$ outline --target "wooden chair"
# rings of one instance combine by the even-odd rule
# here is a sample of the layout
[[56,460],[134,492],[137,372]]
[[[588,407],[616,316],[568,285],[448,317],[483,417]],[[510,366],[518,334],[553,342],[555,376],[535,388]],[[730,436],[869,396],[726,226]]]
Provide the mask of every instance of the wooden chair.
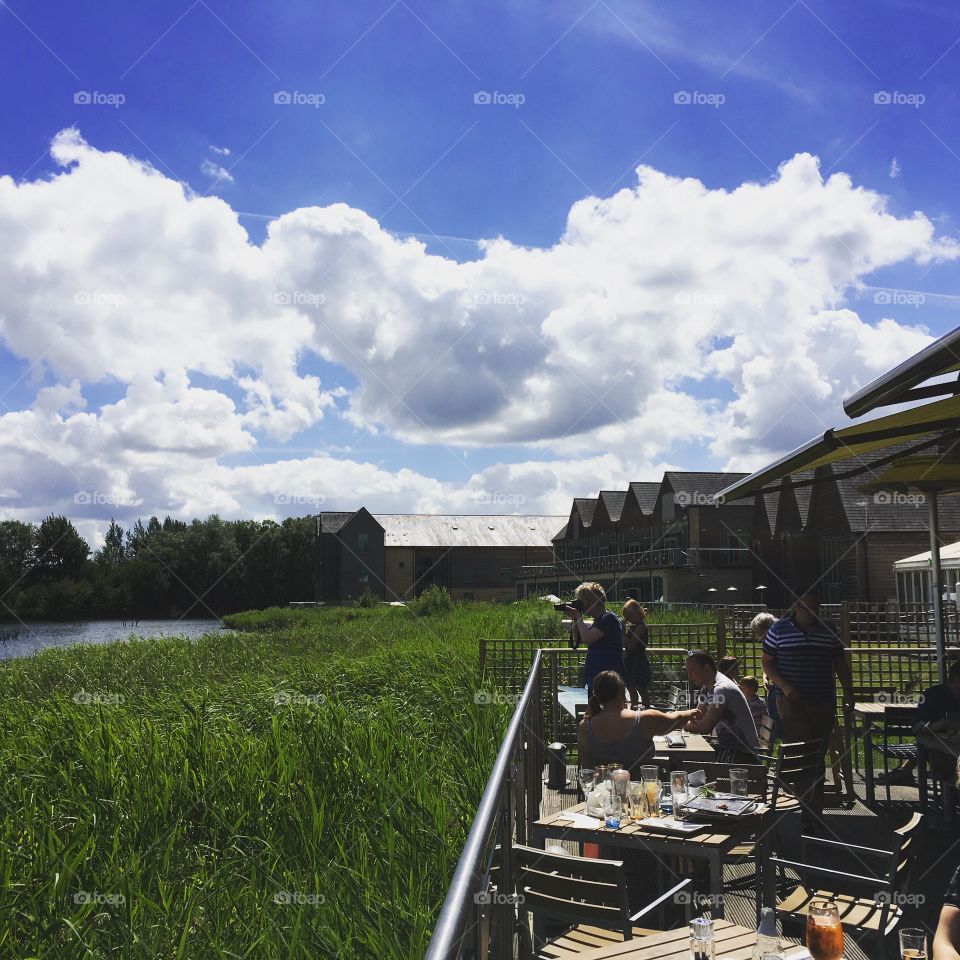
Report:
[[826,745],[824,740],[812,740],[792,743],[780,743],[776,756],[774,767],[770,780],[770,802],[771,808],[780,812],[798,807],[800,798],[796,796],[792,784],[822,774]]
[[[800,883],[775,904],[785,921],[805,921],[811,900],[832,898],[839,907],[841,923],[877,940],[880,958],[899,956],[894,944],[894,934],[903,917],[903,910],[899,905],[900,895],[909,889],[912,849],[918,839],[922,816],[915,812],[906,824],[895,831],[893,848],[888,850],[865,847],[842,842],[806,836],[801,838],[802,862],[784,860],[773,856],[770,861],[779,880],[783,880],[783,871],[788,868],[799,874]],[[854,857],[853,873],[810,864],[810,858],[817,855],[810,847],[839,854],[846,853]],[[879,861],[886,866],[871,876],[864,861]]]
[[[521,941],[525,930],[529,933],[529,920],[531,913],[534,920],[533,940],[522,945],[521,956],[529,958],[569,958],[585,952],[659,931],[634,926],[635,921],[652,913],[666,904],[683,900],[688,904],[692,896],[676,896],[693,882],[686,878],[633,915],[629,913],[625,864],[618,860],[602,860],[548,853],[541,849],[515,844],[512,849],[517,871],[516,889],[521,921]],[[545,922],[552,919],[568,927],[561,935],[548,939],[544,938]]]
[[914,739],[913,725],[916,721],[916,706],[887,706],[884,712],[884,720],[882,728],[880,749],[883,757],[887,803],[891,802],[891,785],[889,779],[889,762],[891,758],[900,762],[917,758],[917,745]]
[[772,761],[772,750],[774,735],[775,724],[773,719],[768,715],[764,715],[757,729],[758,737],[758,756],[764,759]]

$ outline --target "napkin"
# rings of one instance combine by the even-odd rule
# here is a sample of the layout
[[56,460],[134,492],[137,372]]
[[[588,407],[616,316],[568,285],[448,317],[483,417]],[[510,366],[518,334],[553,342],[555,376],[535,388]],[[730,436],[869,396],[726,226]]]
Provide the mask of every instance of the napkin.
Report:
[[571,821],[572,826],[579,828],[594,829],[598,829],[602,827],[604,822],[602,818],[598,818],[578,813],[565,815],[562,819]]
[[704,770],[699,770],[688,773],[688,786],[693,787],[700,787],[706,785],[706,775]]

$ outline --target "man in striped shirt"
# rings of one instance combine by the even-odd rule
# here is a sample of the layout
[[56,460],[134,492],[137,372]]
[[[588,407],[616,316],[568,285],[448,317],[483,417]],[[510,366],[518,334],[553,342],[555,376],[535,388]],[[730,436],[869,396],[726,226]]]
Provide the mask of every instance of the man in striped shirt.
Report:
[[[810,589],[798,597],[790,612],[771,626],[763,642],[762,667],[772,684],[780,719],[782,740],[787,743],[822,739],[825,751],[836,722],[836,678],[844,689],[844,710],[853,709],[852,676],[841,639],[819,617],[819,596]],[[822,760],[819,774],[796,782],[793,787],[808,813],[820,818],[822,814],[825,770]]]

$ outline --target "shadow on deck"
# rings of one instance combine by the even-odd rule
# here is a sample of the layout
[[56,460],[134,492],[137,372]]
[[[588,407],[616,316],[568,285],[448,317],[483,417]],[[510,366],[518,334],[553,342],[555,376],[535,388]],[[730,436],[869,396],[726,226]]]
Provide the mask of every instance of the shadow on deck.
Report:
[[[925,823],[917,856],[913,863],[909,902],[903,904],[904,916],[903,926],[924,926],[932,936],[936,926],[946,887],[954,871],[960,864],[960,822],[952,830],[936,829]],[[865,788],[861,777],[856,776],[853,785],[858,799],[852,808],[828,807],[825,817],[831,838],[877,848],[890,848],[894,830],[905,822],[919,807],[917,787],[896,786],[891,788],[891,803],[886,803],[886,790],[878,787],[876,800],[870,807],[864,802]],[[752,882],[725,894],[723,907],[726,920],[748,927],[756,927],[756,903]],[[551,790],[544,784],[541,812],[543,816],[568,808],[577,802],[576,783],[576,765],[567,767],[571,785],[562,791]],[[848,932],[844,956],[848,960],[866,960],[873,955],[863,951]],[[728,866],[724,868],[724,884],[753,875],[750,867]],[[784,933],[788,942],[799,943],[796,929]],[[580,853],[577,843],[565,843],[564,847],[572,854]],[[869,951],[874,945],[868,940],[865,945]]]

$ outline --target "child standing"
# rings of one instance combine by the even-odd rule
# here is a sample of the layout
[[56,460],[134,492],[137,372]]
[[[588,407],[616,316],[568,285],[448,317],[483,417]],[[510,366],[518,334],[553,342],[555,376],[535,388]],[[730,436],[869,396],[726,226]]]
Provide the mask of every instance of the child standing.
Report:
[[650,706],[648,690],[652,677],[651,666],[647,657],[646,650],[649,640],[649,634],[645,619],[647,612],[639,602],[633,599],[627,599],[623,605],[622,625],[625,651],[625,685],[630,694],[632,709],[637,709],[642,704],[645,708]]
[[745,676],[740,681],[739,686],[746,699],[758,731],[762,720],[767,714],[767,707],[763,699],[759,697],[758,692],[759,687],[758,680],[752,676]]

